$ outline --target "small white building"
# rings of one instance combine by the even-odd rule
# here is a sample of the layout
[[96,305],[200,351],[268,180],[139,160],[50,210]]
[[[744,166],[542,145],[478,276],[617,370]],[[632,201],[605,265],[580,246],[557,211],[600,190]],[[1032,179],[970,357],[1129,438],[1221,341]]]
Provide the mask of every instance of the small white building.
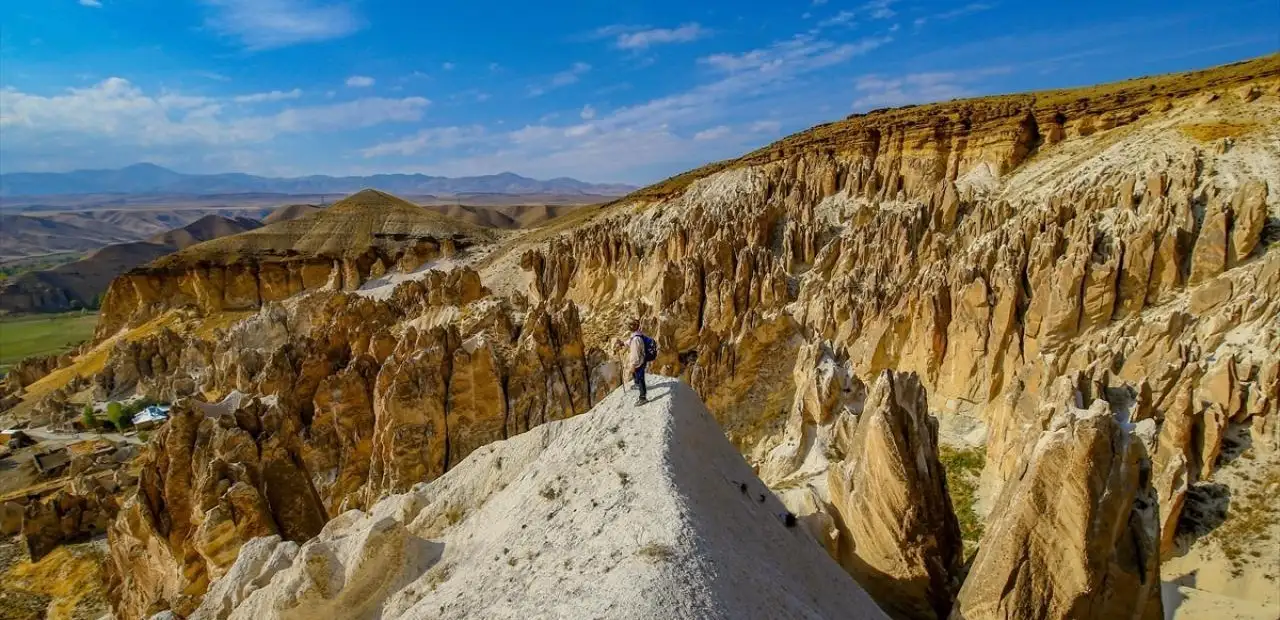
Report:
[[133,417],[132,420],[133,425],[140,430],[148,430],[168,420],[170,408],[168,405],[152,405],[147,407]]

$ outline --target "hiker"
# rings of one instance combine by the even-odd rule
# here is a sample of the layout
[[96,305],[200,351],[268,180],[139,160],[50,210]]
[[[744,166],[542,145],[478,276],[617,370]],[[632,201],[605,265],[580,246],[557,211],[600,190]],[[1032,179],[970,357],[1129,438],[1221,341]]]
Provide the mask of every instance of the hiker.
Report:
[[619,345],[628,347],[628,355],[627,362],[632,374],[635,385],[639,389],[638,405],[647,402],[647,387],[645,381],[645,369],[648,363],[656,357],[656,343],[641,331],[639,319],[632,319],[629,324],[630,336],[620,341]]

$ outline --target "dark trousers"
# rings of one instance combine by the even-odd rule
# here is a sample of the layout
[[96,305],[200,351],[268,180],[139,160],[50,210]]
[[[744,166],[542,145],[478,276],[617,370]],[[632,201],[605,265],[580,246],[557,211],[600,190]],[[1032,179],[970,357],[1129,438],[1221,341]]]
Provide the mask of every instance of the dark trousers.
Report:
[[643,365],[633,370],[633,379],[639,391],[639,395],[640,399],[647,400],[647,390],[645,380],[645,367]]

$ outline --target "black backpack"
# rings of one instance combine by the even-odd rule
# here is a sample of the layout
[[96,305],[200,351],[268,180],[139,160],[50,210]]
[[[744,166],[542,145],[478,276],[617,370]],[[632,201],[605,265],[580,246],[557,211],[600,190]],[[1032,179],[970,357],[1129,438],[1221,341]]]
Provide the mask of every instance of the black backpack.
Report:
[[658,353],[658,347],[656,341],[646,335],[641,334],[642,342],[644,350],[644,361],[646,364],[655,360]]

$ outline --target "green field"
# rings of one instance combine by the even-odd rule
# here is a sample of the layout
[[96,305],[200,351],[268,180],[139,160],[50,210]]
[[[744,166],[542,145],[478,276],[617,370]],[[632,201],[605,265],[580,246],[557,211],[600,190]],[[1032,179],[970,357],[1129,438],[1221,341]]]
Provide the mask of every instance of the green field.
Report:
[[0,376],[4,373],[10,365],[26,357],[62,352],[75,346],[91,337],[97,320],[97,313],[72,313],[45,315],[31,315],[9,318],[0,318]]

